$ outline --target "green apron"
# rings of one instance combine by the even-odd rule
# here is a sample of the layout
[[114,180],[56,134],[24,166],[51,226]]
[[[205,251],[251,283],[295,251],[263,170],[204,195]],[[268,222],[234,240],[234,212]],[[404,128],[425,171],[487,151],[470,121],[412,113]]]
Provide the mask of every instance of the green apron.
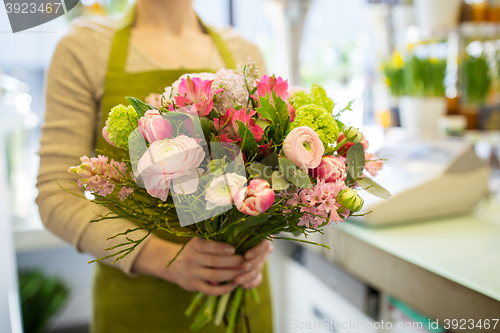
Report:
[[[130,277],[113,267],[97,263],[94,277],[93,292],[93,312],[92,333],[164,333],[168,332],[179,333],[188,332],[192,319],[185,316],[184,312],[191,300],[193,293],[186,291],[175,285],[153,277],[145,276]],[[102,103],[102,127],[106,120],[110,109],[119,104],[127,105],[126,96],[132,96],[142,99],[152,92],[159,92],[179,78],[184,73],[213,72],[217,69],[194,69],[160,70],[138,73],[126,73],[125,68],[131,28],[134,17],[134,8],[128,12],[123,21],[116,30],[112,44]],[[262,302],[256,305],[250,297],[247,302],[247,312],[250,317],[252,332],[272,332],[272,318],[270,292],[266,269],[263,283],[258,289]],[[206,32],[211,36],[228,68],[235,68],[236,64],[224,41],[213,31],[205,26]],[[159,234],[159,236],[169,241],[178,243],[187,241],[169,234]],[[224,332],[224,328],[210,324],[203,333]],[[97,141],[97,148],[113,149],[100,135]]]

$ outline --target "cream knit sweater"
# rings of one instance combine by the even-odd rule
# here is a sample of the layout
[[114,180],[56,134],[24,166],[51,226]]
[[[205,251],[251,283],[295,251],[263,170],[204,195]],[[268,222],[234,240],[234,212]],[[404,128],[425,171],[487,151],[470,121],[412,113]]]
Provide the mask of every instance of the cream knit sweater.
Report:
[[[79,164],[79,158],[84,155],[93,156],[96,139],[101,132],[100,104],[103,94],[113,30],[118,21],[107,18],[80,18],[74,22],[69,33],[61,39],[55,51],[48,73],[46,84],[46,105],[45,124],[42,130],[40,157],[40,167],[37,186],[39,191],[37,200],[41,218],[47,229],[76,247],[79,251],[89,253],[97,259],[111,253],[103,249],[124,242],[123,236],[110,241],[105,239],[135,226],[132,222],[124,219],[107,220],[96,223],[88,223],[99,215],[106,213],[106,209],[62,190],[55,180],[64,187],[75,192],[83,193],[81,188],[68,184],[76,181],[76,177],[67,172],[68,167]],[[243,38],[230,28],[223,29],[213,28],[219,33],[229,48],[238,64],[245,64],[249,56],[260,65],[261,73],[265,73],[265,67],[261,54],[256,46]],[[158,63],[137,47],[132,40],[129,45],[126,70],[130,72],[140,72],[158,69],[169,69],[168,65]],[[114,265],[128,274],[140,249],[138,249]],[[215,47],[206,67],[216,69],[224,67],[224,63]],[[146,231],[138,231],[128,236],[135,239],[141,238]],[[136,96],[141,99],[146,96]],[[108,265],[113,260],[107,260]]]

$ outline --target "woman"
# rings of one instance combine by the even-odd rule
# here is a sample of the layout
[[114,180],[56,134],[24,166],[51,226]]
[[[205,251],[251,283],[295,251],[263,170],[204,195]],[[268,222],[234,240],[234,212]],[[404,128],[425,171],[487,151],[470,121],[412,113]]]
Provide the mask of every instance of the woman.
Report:
[[[110,148],[100,134],[110,108],[125,101],[124,96],[146,97],[150,92],[158,92],[170,85],[182,74],[203,71],[215,71],[220,68],[234,68],[237,62],[243,64],[250,55],[264,69],[261,55],[256,47],[230,30],[217,33],[201,23],[188,0],[138,0],[134,8],[119,21],[107,19],[81,19],[75,23],[70,33],[61,40],[54,54],[47,79],[46,116],[40,152],[41,161],[38,182],[39,196],[37,200],[42,220],[47,228],[72,244],[79,250],[99,258],[109,254],[104,249],[123,242],[123,238],[105,240],[110,236],[137,226],[133,222],[126,220],[109,220],[97,223],[87,223],[98,215],[106,213],[105,209],[61,190],[54,179],[63,185],[76,180],[67,173],[68,166],[75,164],[81,155],[92,155],[95,148]],[[182,314],[190,301],[193,291],[201,291],[210,295],[223,295],[239,285],[246,289],[258,287],[263,302],[257,306],[249,301],[248,311],[254,332],[272,332],[272,324],[269,292],[266,274],[262,271],[266,258],[272,247],[266,240],[242,256],[234,255],[234,248],[224,244],[197,239],[190,240],[183,251],[170,267],[165,268],[186,240],[167,235],[156,234],[114,265],[110,265],[111,259],[96,265],[94,284],[94,309],[92,331],[96,333],[129,332],[187,332],[191,321]],[[223,328],[211,325],[204,332],[223,332]],[[208,281],[233,281],[223,286],[214,285]],[[131,238],[143,238],[145,231],[136,231]]]

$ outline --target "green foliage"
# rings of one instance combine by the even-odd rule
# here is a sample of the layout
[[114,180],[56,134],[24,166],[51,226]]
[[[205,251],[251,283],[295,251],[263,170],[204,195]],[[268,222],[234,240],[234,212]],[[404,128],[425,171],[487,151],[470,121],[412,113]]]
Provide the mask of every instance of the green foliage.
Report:
[[333,101],[328,97],[324,88],[317,84],[313,84],[311,88],[310,94],[304,91],[299,91],[295,93],[291,101],[292,105],[296,110],[306,105],[314,104],[320,106],[324,108],[331,113],[335,105]]
[[139,117],[143,117],[146,112],[152,109],[158,109],[154,107],[146,103],[145,103],[134,97],[126,97],[126,99],[136,111]]
[[268,97],[261,97],[260,100],[261,107],[256,109],[259,114],[261,118],[265,119],[271,122],[268,126],[265,126],[268,132],[268,142],[272,142],[278,145],[282,144],[286,135],[287,134],[290,122],[289,114],[287,104],[273,92],[272,95],[272,104]]
[[128,149],[128,139],[130,134],[138,125],[139,117],[133,106],[126,107],[121,104],[112,108],[109,114],[107,123],[109,136],[110,141],[114,143],[118,147],[124,149]]
[[312,184],[310,179],[308,175],[304,172],[296,167],[294,163],[290,160],[285,158],[279,158],[279,162],[280,170],[281,174],[283,174],[286,180],[292,182],[296,187],[305,188],[311,188]]
[[346,154],[347,162],[347,170],[352,179],[357,179],[361,177],[363,173],[365,166],[365,160],[364,149],[361,143],[357,143],[347,150],[347,156]]
[[405,91],[405,95],[423,97],[440,97],[445,95],[444,84],[444,80],[446,73],[446,67],[447,65],[446,60],[422,58],[412,55],[409,61],[405,64],[404,71]]
[[382,67],[391,93],[394,96],[438,97],[444,96],[444,80],[446,73],[447,60],[428,58],[421,58],[414,55],[410,55],[406,62],[399,55],[395,53],[390,62],[385,63]]
[[391,196],[390,192],[388,191],[370,178],[366,177],[359,179],[356,181],[358,185],[362,187],[365,190],[373,195],[374,195],[383,199],[389,199]]
[[477,103],[484,103],[491,86],[491,79],[490,70],[486,56],[483,55],[478,57],[467,56],[462,64],[463,81],[464,91],[468,102]]
[[308,126],[316,132],[326,148],[336,142],[339,135],[339,129],[335,120],[331,112],[321,106],[312,104],[308,104],[296,109],[296,115],[295,120],[291,123],[290,128],[291,130],[302,126]]
[[36,270],[19,272],[19,283],[24,332],[29,333],[39,333],[45,331],[50,320],[67,302],[69,295],[69,289],[63,281],[59,278],[46,276],[43,272]]
[[286,190],[290,185],[286,179],[284,177],[283,173],[279,171],[274,171],[272,175],[272,189],[276,191]]
[[248,159],[255,155],[258,154],[258,146],[255,137],[248,127],[242,122],[238,120],[237,119],[238,128],[240,137],[242,138],[241,146],[241,150],[245,155]]

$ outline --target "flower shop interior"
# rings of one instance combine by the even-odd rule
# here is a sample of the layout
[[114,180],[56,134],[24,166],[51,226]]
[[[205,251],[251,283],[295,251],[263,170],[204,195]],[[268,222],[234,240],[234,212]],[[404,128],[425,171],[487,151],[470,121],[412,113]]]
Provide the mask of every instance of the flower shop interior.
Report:
[[[500,0],[194,0],[193,5],[200,18],[207,24],[219,27],[233,26],[238,33],[258,46],[267,67],[267,74],[287,78],[290,86],[309,87],[313,84],[321,85],[334,102],[333,114],[349,107],[339,118],[358,129],[369,142],[368,152],[384,160],[384,167],[371,173],[377,182],[391,193],[389,200],[370,196],[369,189],[357,191],[365,204],[359,215],[301,239],[327,245],[323,247],[286,240],[273,240],[274,250],[268,261],[272,298],[274,332],[442,332],[500,330],[500,68]],[[16,34],[11,33],[7,11],[0,9],[0,199],[0,332],[27,333],[90,332],[92,312],[93,257],[79,251],[44,228],[36,205],[40,139],[45,111],[45,78],[56,44],[70,29],[70,22],[78,16],[119,15],[131,0],[83,0],[66,14],[44,24]]]

